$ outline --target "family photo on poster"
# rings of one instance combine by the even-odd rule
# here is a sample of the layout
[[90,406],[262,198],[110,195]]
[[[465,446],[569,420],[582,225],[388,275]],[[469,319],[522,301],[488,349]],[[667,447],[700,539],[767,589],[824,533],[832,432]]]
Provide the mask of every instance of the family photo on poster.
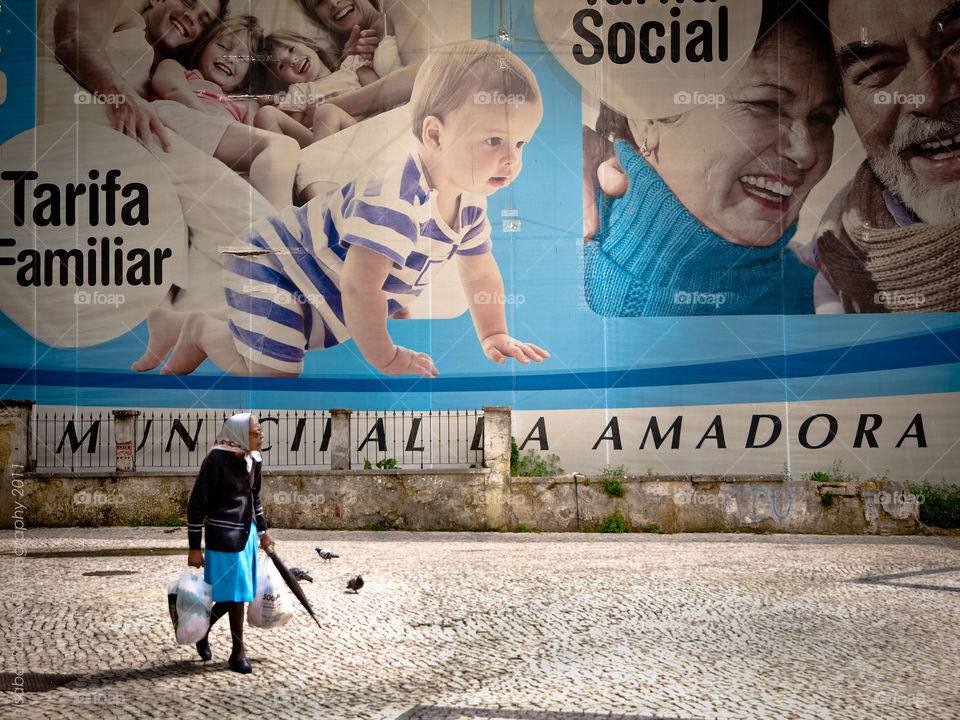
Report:
[[[95,98],[118,98],[93,108],[107,124],[150,149],[180,185],[189,240],[188,265],[199,252],[223,267],[222,295],[197,308],[191,280],[171,287],[169,296],[146,316],[149,345],[130,367],[137,372],[189,373],[208,357],[222,370],[237,375],[300,375],[304,350],[331,347],[352,337],[364,358],[383,374],[436,376],[430,355],[393,344],[387,330],[387,317],[402,317],[445,262],[454,260],[484,354],[496,363],[542,361],[548,352],[509,336],[502,302],[504,284],[492,255],[485,197],[512,183],[520,171],[523,146],[532,138],[543,112],[534,75],[512,52],[489,41],[442,42],[428,10],[400,2],[301,3],[297,26],[265,33],[260,18],[230,12],[226,1],[158,0],[141,9],[113,2],[61,2],[53,13],[55,60]],[[314,153],[315,172],[296,186],[300,150],[396,106],[391,143],[408,151],[384,168],[373,168],[343,151]],[[231,188],[217,189],[219,208],[199,199],[219,220],[236,215],[227,204],[251,202],[248,229],[237,223],[216,230],[192,222],[187,206],[199,190],[179,174],[180,163],[212,164],[196,151],[236,171]],[[353,170],[349,180],[330,182],[329,165]],[[483,103],[484,97],[514,97],[505,105]],[[276,16],[274,3],[261,7]]]

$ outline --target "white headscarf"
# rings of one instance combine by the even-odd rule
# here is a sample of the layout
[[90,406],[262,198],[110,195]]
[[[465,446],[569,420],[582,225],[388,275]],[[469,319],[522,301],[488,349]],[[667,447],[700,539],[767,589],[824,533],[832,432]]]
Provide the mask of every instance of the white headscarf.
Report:
[[259,451],[250,451],[250,427],[254,419],[253,413],[238,413],[226,419],[217,436],[217,440],[213,450],[222,450],[235,453],[243,451],[248,472],[252,469],[254,462],[262,462],[262,457]]

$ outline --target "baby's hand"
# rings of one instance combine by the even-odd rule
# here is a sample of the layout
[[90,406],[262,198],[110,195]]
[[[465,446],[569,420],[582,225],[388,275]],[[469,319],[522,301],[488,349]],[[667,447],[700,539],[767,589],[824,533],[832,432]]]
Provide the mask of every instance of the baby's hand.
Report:
[[414,374],[429,378],[437,377],[438,372],[429,355],[425,353],[419,353],[404,347],[396,346],[396,353],[391,361],[384,366],[376,368],[385,375],[401,375]]
[[536,345],[519,341],[506,334],[501,333],[492,335],[484,339],[481,343],[486,356],[498,364],[503,364],[509,356],[524,364],[529,364],[530,359],[539,362],[550,357],[549,353]]

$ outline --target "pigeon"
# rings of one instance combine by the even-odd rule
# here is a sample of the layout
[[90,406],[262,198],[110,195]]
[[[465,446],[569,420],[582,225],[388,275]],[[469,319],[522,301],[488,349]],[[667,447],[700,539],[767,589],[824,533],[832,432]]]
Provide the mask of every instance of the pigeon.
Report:
[[331,551],[320,548],[316,548],[317,553],[319,554],[322,559],[326,562],[334,558],[338,558],[339,556]]
[[358,575],[354,578],[350,579],[347,584],[348,590],[352,590],[354,593],[358,593],[359,589],[363,588],[364,582],[362,577]]
[[309,574],[304,571],[300,569],[295,567],[291,567],[290,570],[291,574],[300,582],[304,581],[313,582],[312,578]]

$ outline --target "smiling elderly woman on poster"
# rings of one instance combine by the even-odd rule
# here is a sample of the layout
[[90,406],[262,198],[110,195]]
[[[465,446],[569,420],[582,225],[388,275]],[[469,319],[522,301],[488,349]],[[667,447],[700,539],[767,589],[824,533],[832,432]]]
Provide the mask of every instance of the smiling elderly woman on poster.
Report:
[[828,30],[807,5],[766,2],[754,51],[731,83],[710,102],[698,105],[680,115],[658,119],[626,118],[604,107],[598,122],[598,134],[615,141],[616,160],[600,167],[600,184],[623,196],[600,198],[600,230],[585,249],[585,293],[592,310],[605,316],[668,316],[672,315],[813,313],[813,269],[802,263],[789,246],[805,199],[831,166],[834,127],[841,105]]

